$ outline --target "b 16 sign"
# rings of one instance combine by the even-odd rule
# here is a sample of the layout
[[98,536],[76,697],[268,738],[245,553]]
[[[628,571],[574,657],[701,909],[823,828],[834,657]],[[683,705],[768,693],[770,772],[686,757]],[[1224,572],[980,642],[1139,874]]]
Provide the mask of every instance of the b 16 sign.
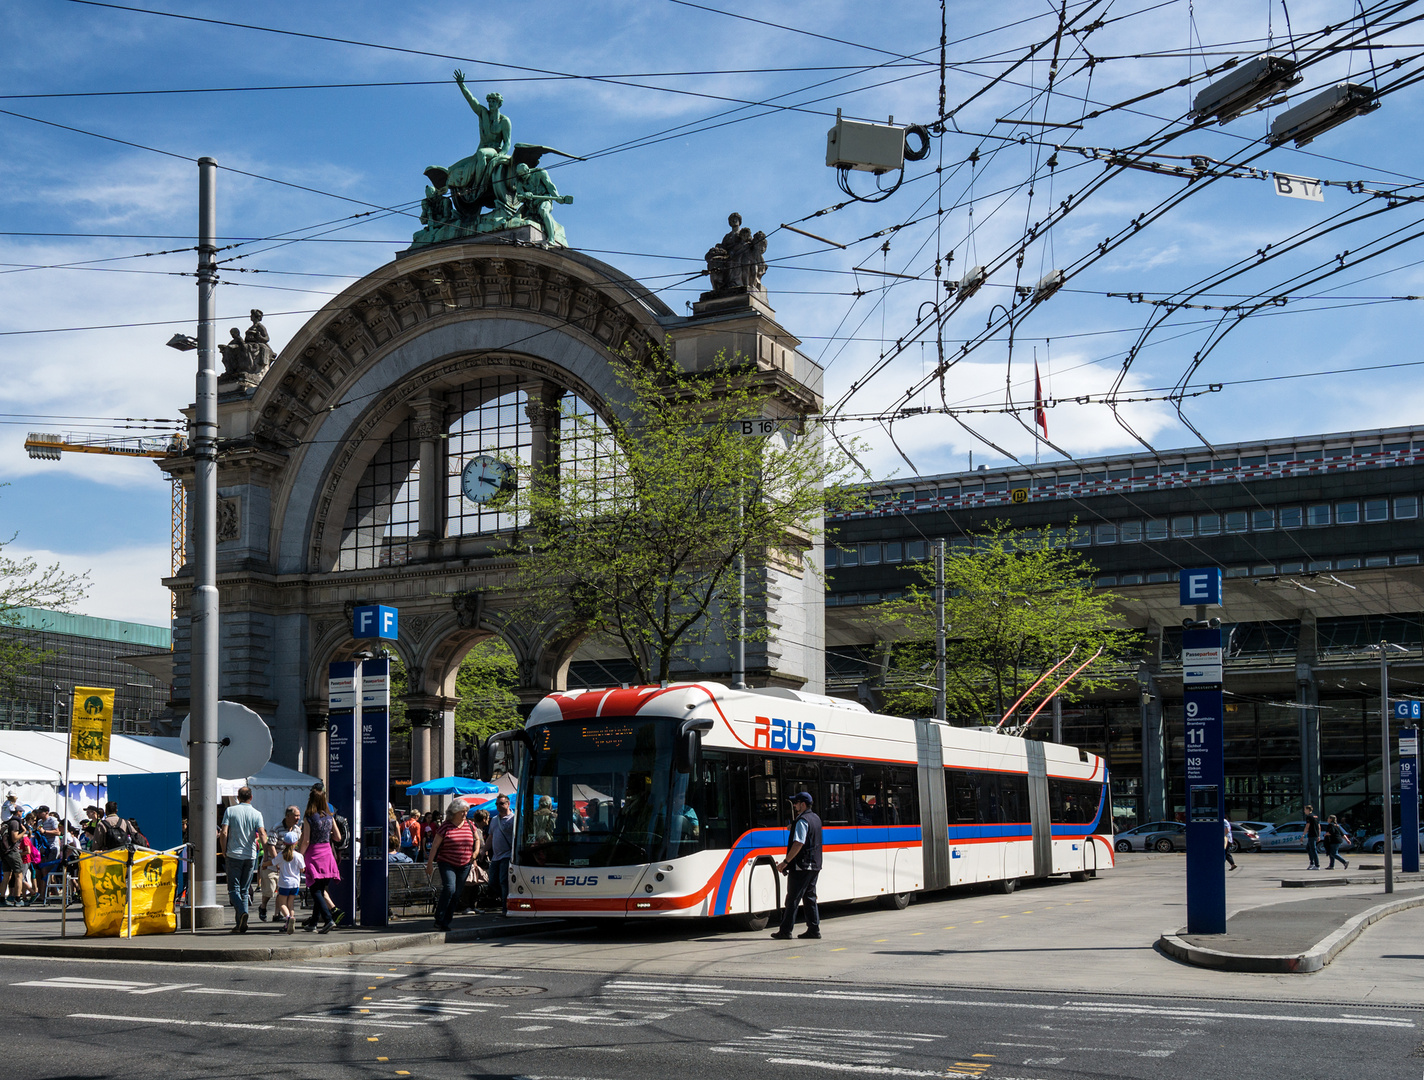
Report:
[[352,637],[358,640],[377,639],[394,640],[398,638],[398,609],[381,605],[366,605],[357,607],[353,610]]

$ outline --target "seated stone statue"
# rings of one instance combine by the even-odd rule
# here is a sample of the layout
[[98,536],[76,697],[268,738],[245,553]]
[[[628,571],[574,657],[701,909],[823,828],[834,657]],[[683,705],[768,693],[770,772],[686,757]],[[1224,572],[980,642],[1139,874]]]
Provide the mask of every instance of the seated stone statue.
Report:
[[268,332],[262,322],[263,312],[253,308],[250,313],[252,324],[247,330],[244,339],[247,355],[248,373],[260,375],[276,356],[270,346]]

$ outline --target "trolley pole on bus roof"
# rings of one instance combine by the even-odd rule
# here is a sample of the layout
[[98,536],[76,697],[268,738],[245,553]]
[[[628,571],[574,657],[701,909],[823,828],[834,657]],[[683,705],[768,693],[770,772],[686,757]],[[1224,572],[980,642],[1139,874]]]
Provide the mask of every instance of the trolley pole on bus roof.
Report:
[[936,719],[943,723],[947,717],[947,684],[945,594],[945,539],[934,540],[935,582],[934,596],[936,611]]

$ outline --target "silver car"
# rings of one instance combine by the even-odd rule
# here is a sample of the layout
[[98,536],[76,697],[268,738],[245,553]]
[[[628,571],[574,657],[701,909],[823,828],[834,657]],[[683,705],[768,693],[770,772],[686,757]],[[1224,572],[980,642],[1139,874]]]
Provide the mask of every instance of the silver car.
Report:
[[[1380,833],[1369,837],[1363,841],[1362,850],[1372,854],[1383,854],[1384,848],[1384,834]],[[1393,840],[1392,851],[1397,852],[1402,852],[1401,831],[1399,827],[1393,830]],[[1424,828],[1420,828],[1419,837],[1419,851],[1424,854]]]
[[[1121,853],[1154,850],[1147,842],[1165,832],[1184,831],[1185,827],[1181,823],[1172,821],[1158,821],[1144,824],[1117,834],[1114,843],[1115,850]],[[1170,846],[1165,850],[1172,850]]]

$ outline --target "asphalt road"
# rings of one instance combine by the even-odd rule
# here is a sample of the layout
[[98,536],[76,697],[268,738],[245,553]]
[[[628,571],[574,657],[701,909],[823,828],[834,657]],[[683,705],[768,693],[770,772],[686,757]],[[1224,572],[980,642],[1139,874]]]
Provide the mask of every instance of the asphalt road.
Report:
[[411,962],[397,953],[349,960],[242,966],[0,959],[0,1005],[7,1032],[4,1076],[18,1080],[258,1076],[341,1080],[346,1077],[535,1078],[633,1080],[734,1075],[740,1080],[818,1078],[979,1076],[994,1080],[1066,1080],[1070,1078],[1331,1077],[1399,1079],[1424,1073],[1424,1007],[1271,1001],[1244,996],[1201,997],[915,988],[912,967],[902,987],[830,980],[700,978],[449,964],[433,957]]

